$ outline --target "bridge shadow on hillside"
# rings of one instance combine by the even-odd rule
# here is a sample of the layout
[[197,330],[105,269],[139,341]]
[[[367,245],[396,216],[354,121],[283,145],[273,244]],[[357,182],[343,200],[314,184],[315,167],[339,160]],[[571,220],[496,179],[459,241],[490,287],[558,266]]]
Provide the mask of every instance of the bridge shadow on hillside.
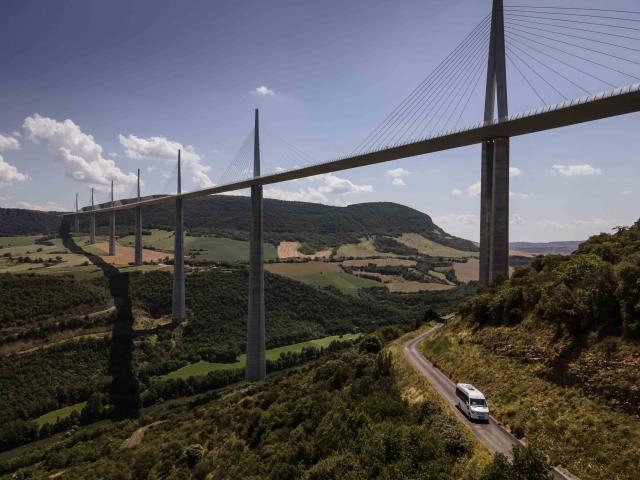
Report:
[[132,304],[129,285],[129,273],[120,272],[116,267],[106,262],[99,256],[88,252],[78,245],[68,231],[71,223],[64,221],[60,228],[60,235],[63,245],[72,253],[85,256],[91,263],[101,269],[103,274],[108,281],[110,290],[117,313],[112,326],[112,334],[109,364],[109,374],[112,378],[110,389],[110,402],[113,407],[113,415],[114,419],[137,417],[141,406],[139,383],[133,371],[133,342],[134,338]]

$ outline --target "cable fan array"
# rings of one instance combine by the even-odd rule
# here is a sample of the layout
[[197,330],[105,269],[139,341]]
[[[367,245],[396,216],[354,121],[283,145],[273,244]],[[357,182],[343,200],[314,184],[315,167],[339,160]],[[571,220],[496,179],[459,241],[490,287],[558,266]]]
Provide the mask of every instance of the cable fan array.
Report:
[[410,139],[427,137],[439,132],[458,128],[463,115],[468,107],[474,92],[485,75],[491,25],[491,18],[488,14],[430,74],[352,151],[353,155],[380,149],[396,144],[405,142]]
[[[640,11],[588,8],[520,5],[504,6],[505,42],[509,83],[516,72],[539,101],[548,105],[623,86],[640,81]],[[492,16],[488,15],[458,45],[429,76],[428,76],[353,150],[352,155],[362,154],[432,137],[459,129],[461,121],[471,102],[483,106],[484,99],[472,97],[485,76]],[[523,98],[514,98],[509,88],[510,103],[521,104]]]
[[640,11],[616,10],[611,9],[520,5],[509,5],[504,9],[506,52],[508,61],[526,82],[537,97],[546,105],[578,96],[587,95],[605,89],[609,89],[640,81]]

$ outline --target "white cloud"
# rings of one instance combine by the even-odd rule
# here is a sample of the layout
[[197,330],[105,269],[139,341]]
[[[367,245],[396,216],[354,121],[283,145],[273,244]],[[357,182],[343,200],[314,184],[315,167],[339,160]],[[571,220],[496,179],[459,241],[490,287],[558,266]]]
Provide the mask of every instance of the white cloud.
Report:
[[516,167],[510,167],[509,170],[509,176],[512,177],[516,177],[522,175],[522,173],[525,173],[522,170]]
[[136,175],[132,173],[124,173],[113,160],[104,158],[102,147],[96,143],[92,136],[83,132],[78,125],[69,119],[62,122],[35,114],[25,119],[23,127],[32,141],[44,140],[48,141],[48,149],[54,160],[64,163],[66,175],[74,180],[94,185],[105,190],[113,179],[119,191],[136,182]]
[[268,188],[264,190],[264,196],[268,198],[273,198],[283,200],[312,202],[329,204],[330,202],[328,195],[347,195],[373,192],[374,188],[370,185],[358,185],[345,178],[342,178],[330,173],[312,176],[305,179],[309,182],[319,184],[319,186],[315,186],[302,188],[295,191],[288,191],[278,188]]
[[451,195],[454,196],[460,196],[464,193],[459,189],[455,188],[451,190]]
[[22,136],[20,132],[18,131],[13,131],[12,134],[15,138],[21,138]]
[[276,166],[275,171],[277,173],[281,173],[285,171],[286,171],[286,169],[282,167],[278,166]]
[[11,136],[0,134],[0,151],[13,150],[17,150],[20,148],[20,144],[18,140]]
[[267,96],[271,96],[275,95],[275,92],[271,89],[266,86],[263,85],[256,88],[250,92],[251,94],[256,95]]
[[479,219],[477,215],[471,214],[448,214],[446,215],[437,216],[433,218],[434,222],[439,226],[447,225],[449,226],[458,224],[475,226],[479,225]]
[[522,225],[525,223],[523,217],[518,214],[513,214],[512,216],[511,214],[510,224],[521,225]]
[[125,157],[137,160],[158,160],[167,163],[173,163],[177,162],[177,158],[178,150],[181,150],[181,158],[183,165],[191,170],[192,174],[191,181],[200,188],[206,188],[216,185],[207,174],[212,168],[201,163],[202,158],[191,145],[183,146],[181,143],[170,140],[165,137],[156,136],[147,138],[138,137],[131,134],[125,137],[122,133],[119,137],[119,141],[125,149]]
[[628,196],[632,194],[632,191],[626,190],[624,191],[622,191],[618,194],[621,196]]
[[524,193],[519,193],[511,191],[509,193],[509,197],[513,198],[524,199],[528,199],[529,197],[529,195]]
[[48,211],[68,211],[71,209],[66,209],[62,206],[57,203],[52,201],[48,201],[44,204],[15,200],[10,197],[0,197],[0,202],[1,200],[3,208],[12,208],[33,210]]
[[402,178],[411,175],[411,172],[403,168],[399,168],[391,169],[386,171],[386,175],[392,178],[392,185],[397,187],[401,187],[406,186],[406,182]]
[[598,175],[602,173],[601,169],[595,168],[588,164],[582,164],[578,165],[552,165],[553,171],[554,171],[564,176],[570,177],[573,176]]
[[301,189],[297,191],[287,191],[277,188],[268,188],[264,190],[264,197],[281,200],[321,203],[328,203],[327,197],[316,190],[312,188],[305,189]]
[[28,176],[18,171],[16,167],[6,162],[0,154],[0,187],[12,185],[16,183],[28,180],[29,178]]
[[386,171],[386,174],[392,178],[399,178],[411,175],[411,172],[403,168],[394,168],[396,169],[391,169]]
[[467,195],[471,197],[475,197],[478,196],[481,192],[481,185],[480,181],[478,181],[468,187],[467,190]]
[[347,179],[339,177],[333,174],[329,173],[330,174],[318,175],[314,177],[323,181],[325,184],[318,188],[318,191],[325,194],[352,194],[373,192],[374,190],[371,185],[357,185]]

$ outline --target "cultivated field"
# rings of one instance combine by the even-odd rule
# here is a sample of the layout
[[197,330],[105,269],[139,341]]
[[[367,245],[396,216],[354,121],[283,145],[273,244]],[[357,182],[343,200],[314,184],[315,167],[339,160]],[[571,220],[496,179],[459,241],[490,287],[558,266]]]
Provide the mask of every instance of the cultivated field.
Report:
[[[208,236],[186,236],[184,244],[185,248],[185,258],[190,258],[196,260],[219,261],[227,262],[248,261],[249,257],[249,242],[220,237]],[[174,247],[174,232],[152,229],[149,235],[143,235],[143,247],[171,253]],[[265,260],[276,260],[276,248],[271,244],[265,242],[264,247]],[[133,246],[135,241],[135,236],[129,235],[118,240],[124,245]]]
[[316,258],[329,258],[331,255],[331,250],[321,250],[316,252],[312,254],[304,254],[299,251],[301,246],[300,242],[281,241],[277,248],[277,256],[279,259],[300,258],[305,258],[309,259]]
[[373,244],[373,239],[369,238],[370,239],[365,239],[358,243],[350,244],[346,244],[339,247],[337,251],[337,256],[345,258],[346,257],[392,257],[395,255],[391,253],[383,253],[376,250]]
[[478,252],[467,252],[439,244],[416,233],[406,233],[398,237],[397,240],[407,246],[416,249],[421,253],[425,255],[454,258],[473,257],[478,257]]
[[476,281],[479,277],[479,259],[469,259],[464,263],[453,263],[453,267],[455,272],[456,277],[460,282],[467,283],[471,281]]

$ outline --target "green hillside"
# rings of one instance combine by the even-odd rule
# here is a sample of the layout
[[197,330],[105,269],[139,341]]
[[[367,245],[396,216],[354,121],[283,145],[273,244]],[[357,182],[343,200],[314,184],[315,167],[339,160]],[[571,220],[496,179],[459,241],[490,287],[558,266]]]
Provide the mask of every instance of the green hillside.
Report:
[[640,301],[640,221],[630,227],[618,229],[617,233],[596,235],[580,245],[576,252],[568,256],[537,257],[530,266],[516,269],[510,280],[480,292],[462,305],[459,318],[452,321],[425,342],[424,353],[456,381],[472,383],[488,395],[495,415],[517,435],[540,447],[550,455],[553,463],[562,463],[582,479],[619,478],[637,478],[637,453],[640,449]]
[[[472,242],[449,235],[434,223],[429,216],[408,207],[388,202],[355,204],[345,207],[337,207],[311,203],[264,199],[264,230],[265,240],[276,245],[283,240],[299,241],[312,248],[335,247],[349,243],[358,243],[361,239],[375,235],[399,236],[404,233],[417,233],[442,245],[466,251],[477,251],[477,247]],[[187,230],[194,234],[213,234],[234,239],[246,239],[249,231],[250,201],[248,197],[218,195],[191,199],[185,202],[184,220]],[[21,235],[57,231],[61,214],[16,210],[0,209],[0,235]],[[172,206],[147,207],[143,212],[144,228],[173,229],[174,210]],[[125,234],[133,229],[133,211],[126,211],[118,215],[118,232]],[[107,216],[97,216],[98,231],[106,229],[108,220]],[[88,220],[84,219],[81,225],[85,232],[88,227]]]
[[[0,279],[9,309],[0,320],[0,348],[14,341],[24,346],[25,353],[0,354],[0,419],[6,426],[0,433],[0,450],[27,441],[37,434],[34,419],[61,408],[83,402],[90,402],[94,394],[102,395],[100,402],[113,405],[114,412],[132,412],[141,401],[146,405],[194,392],[207,390],[241,378],[235,372],[187,383],[156,385],[153,379],[190,364],[205,362],[233,364],[245,350],[248,273],[246,267],[209,268],[186,277],[188,322],[173,329],[167,323],[171,308],[171,273],[160,271],[115,274],[107,280],[100,278],[90,280],[61,276],[1,275]],[[447,292],[428,292],[400,295],[374,289],[364,290],[358,295],[344,295],[334,288],[319,289],[281,276],[266,273],[266,306],[267,348],[276,348],[330,336],[370,331],[383,325],[401,325],[407,329],[422,318],[427,308],[447,308],[473,290],[463,287]],[[89,295],[105,301],[110,293],[118,298],[119,311],[108,308],[111,301],[94,305],[99,315],[88,315],[79,307]],[[46,347],[28,348],[33,340],[41,342],[55,334],[59,340]],[[279,368],[298,361],[307,354],[303,351],[281,363]],[[49,310],[33,309],[33,302],[44,305],[42,294],[47,294]],[[25,295],[10,295],[18,289],[22,289]],[[123,401],[121,390],[127,393]],[[127,292],[132,302],[126,301]]]

